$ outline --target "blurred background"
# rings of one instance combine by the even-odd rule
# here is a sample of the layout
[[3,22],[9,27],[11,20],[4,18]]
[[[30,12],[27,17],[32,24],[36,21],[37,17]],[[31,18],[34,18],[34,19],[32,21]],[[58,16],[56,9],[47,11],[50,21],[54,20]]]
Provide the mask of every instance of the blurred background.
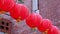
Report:
[[[24,4],[28,7],[30,12],[32,13],[33,11],[38,13],[42,15],[43,18],[46,18],[51,20],[53,24],[54,25],[58,27],[60,30],[60,0],[16,0],[16,2],[20,4]],[[23,22],[18,24],[17,24],[15,20],[8,15],[9,13],[4,14],[6,15],[0,15],[3,19],[0,19],[1,21],[0,20],[1,23],[0,24],[3,26],[0,26],[0,28],[2,28],[0,30],[3,31],[4,30],[1,30],[2,29],[6,30],[6,32],[0,32],[0,34],[33,34],[33,32],[30,27],[25,24],[25,20],[20,22]],[[41,32],[37,30],[36,33],[37,34],[43,34]]]

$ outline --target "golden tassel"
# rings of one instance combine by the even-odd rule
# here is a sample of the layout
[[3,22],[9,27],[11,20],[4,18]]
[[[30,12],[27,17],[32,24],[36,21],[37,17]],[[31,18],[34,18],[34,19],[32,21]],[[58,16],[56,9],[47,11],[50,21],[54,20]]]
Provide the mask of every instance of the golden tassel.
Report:
[[43,33],[43,34],[47,34],[49,29],[48,29],[44,32]]
[[20,18],[21,20],[21,17],[17,18],[19,19],[16,19],[17,22],[21,22]]

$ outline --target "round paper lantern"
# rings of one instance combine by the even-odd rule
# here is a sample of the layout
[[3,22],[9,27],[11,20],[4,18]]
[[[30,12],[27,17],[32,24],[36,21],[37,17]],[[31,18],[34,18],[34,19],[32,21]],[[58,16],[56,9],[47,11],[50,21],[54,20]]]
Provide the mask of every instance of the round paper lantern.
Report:
[[27,7],[25,5],[21,4],[15,4],[14,6],[10,11],[10,15],[15,19],[18,21],[26,19],[29,15],[29,11]]
[[53,26],[49,29],[48,34],[59,34],[59,29],[55,26]]
[[21,10],[19,14],[21,18],[21,20],[22,20],[28,17],[29,15],[30,14],[28,9],[25,5],[21,4],[20,4],[21,6]]
[[6,11],[10,10],[14,5],[14,0],[0,0],[0,9]]
[[38,30],[42,32],[47,32],[52,25],[52,22],[48,19],[43,19],[42,23],[41,24],[40,26],[39,24]]
[[26,20],[26,23],[29,27],[34,28],[38,26],[39,26],[42,21],[42,19],[41,15],[36,13],[33,13],[29,15]]
[[60,34],[60,30],[59,29],[59,34]]
[[2,1],[4,0],[0,0],[0,11],[1,9],[1,8],[3,4]]

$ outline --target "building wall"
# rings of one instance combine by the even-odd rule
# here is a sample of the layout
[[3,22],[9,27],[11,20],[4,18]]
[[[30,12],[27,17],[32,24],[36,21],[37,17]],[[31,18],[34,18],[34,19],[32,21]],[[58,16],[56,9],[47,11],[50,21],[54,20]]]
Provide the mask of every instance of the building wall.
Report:
[[59,3],[60,0],[39,0],[39,6],[40,14],[44,17],[42,18],[47,18],[51,20],[52,20],[53,24],[59,27],[60,29],[59,25],[60,27],[60,1]]
[[31,13],[32,10],[32,0],[23,0],[24,3],[22,4],[25,4],[29,9]]

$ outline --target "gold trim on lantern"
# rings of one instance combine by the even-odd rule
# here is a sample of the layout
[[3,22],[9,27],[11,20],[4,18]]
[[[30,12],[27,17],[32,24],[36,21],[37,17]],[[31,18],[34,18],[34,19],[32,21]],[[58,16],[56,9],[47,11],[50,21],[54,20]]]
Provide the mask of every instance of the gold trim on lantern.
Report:
[[22,20],[18,19],[15,21],[19,22]]
[[43,33],[43,34],[47,34],[49,29],[48,29],[44,32]]
[[0,14],[5,14],[7,12],[3,11],[0,11]]
[[21,20],[21,17],[20,16],[19,18],[15,20],[18,22],[22,21]]

